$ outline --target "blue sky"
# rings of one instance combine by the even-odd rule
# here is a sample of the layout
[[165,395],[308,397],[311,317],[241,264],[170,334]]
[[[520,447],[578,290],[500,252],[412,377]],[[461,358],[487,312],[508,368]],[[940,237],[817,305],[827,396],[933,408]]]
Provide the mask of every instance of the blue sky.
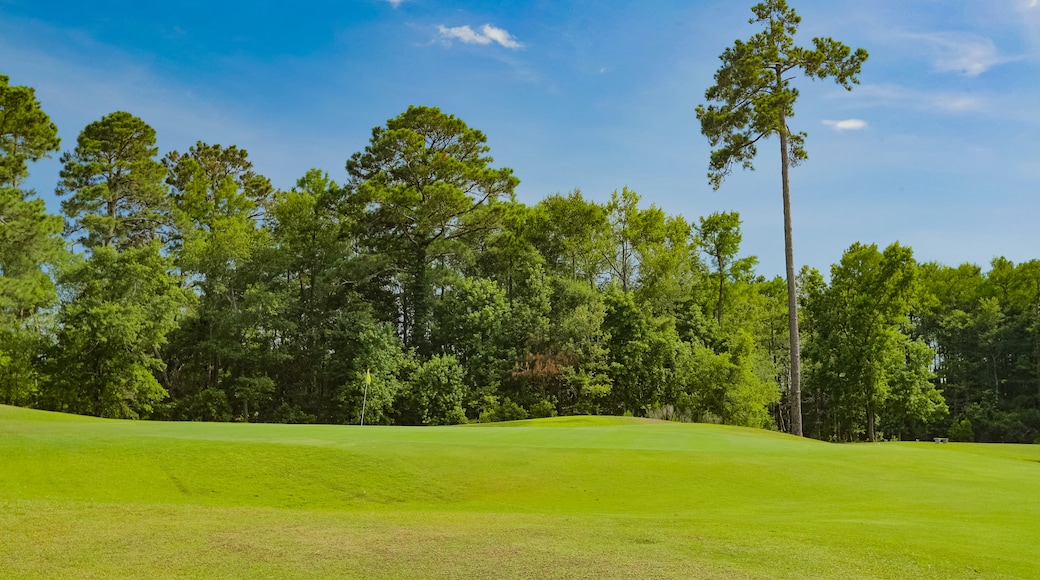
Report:
[[[627,184],[649,202],[693,220],[714,211],[740,211],[744,221],[743,253],[759,256],[759,272],[769,276],[783,272],[783,239],[777,143],[762,145],[754,173],[736,171],[716,193],[706,182],[709,148],[694,115],[725,47],[754,33],[749,3],[726,0],[641,2],[521,0],[497,3],[441,0],[367,0],[281,3],[0,0],[0,70],[14,84],[31,86],[58,127],[67,151],[83,126],[115,110],[128,110],[156,128],[161,151],[184,150],[198,140],[247,148],[258,170],[286,189],[310,167],[320,167],[342,182],[346,158],[366,145],[371,129],[414,104],[436,106],[486,133],[496,164],[513,168],[521,181],[517,198],[531,204],[552,193],[578,189],[601,201]],[[799,41],[808,45],[813,36],[828,36],[871,52],[857,88],[849,94],[831,82],[803,82],[792,129],[808,132],[809,161],[792,171],[796,261],[826,271],[854,241],[884,245],[896,240],[913,247],[918,260],[985,265],[998,254],[1017,262],[1040,257],[1040,7],[1037,0],[792,0],[803,20]],[[58,211],[53,192],[59,168],[57,156],[34,165],[30,184]]]

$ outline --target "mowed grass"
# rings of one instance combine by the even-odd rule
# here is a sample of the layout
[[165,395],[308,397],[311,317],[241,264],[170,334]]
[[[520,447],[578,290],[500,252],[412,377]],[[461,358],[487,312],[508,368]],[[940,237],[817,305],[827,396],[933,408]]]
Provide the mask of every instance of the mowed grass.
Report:
[[489,425],[425,428],[177,423],[100,420],[0,406],[0,577],[7,578],[215,578],[1035,578],[1040,577],[1040,446],[905,443],[835,445],[756,430],[617,418],[572,417]]

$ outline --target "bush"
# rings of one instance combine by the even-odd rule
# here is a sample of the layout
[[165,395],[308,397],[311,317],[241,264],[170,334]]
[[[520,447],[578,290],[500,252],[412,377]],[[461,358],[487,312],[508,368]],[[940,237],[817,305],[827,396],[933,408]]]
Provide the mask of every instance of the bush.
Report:
[[303,424],[312,423],[316,420],[316,416],[305,412],[297,405],[287,403],[283,403],[274,411],[272,419],[275,423],[298,424]]
[[491,409],[480,414],[480,422],[493,422],[522,420],[528,418],[528,412],[522,407],[508,398],[505,398],[502,402],[490,408]]
[[948,436],[951,441],[964,442],[974,442],[974,435],[971,421],[966,418],[959,421],[955,421],[950,427],[948,431]]
[[401,400],[401,413],[404,424],[444,425],[464,423],[466,418],[462,405],[465,398],[464,372],[454,355],[436,355],[419,367],[411,377]]
[[557,415],[556,405],[551,400],[543,399],[530,406],[530,416],[533,418],[538,418],[553,417]]
[[212,421],[223,422],[230,421],[232,417],[232,411],[226,395],[222,390],[211,387],[203,390],[193,396],[183,399],[180,404],[179,415],[178,419],[192,421]]

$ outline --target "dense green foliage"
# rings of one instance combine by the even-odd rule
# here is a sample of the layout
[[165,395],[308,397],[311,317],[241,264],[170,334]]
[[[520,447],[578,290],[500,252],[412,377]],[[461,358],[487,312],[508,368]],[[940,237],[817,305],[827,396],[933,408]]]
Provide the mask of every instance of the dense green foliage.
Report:
[[[16,188],[29,162],[56,148],[49,121],[28,89],[5,84],[2,103],[20,102],[19,121],[3,124],[3,166],[12,169],[0,188],[0,399],[4,403],[107,417],[181,420],[357,424],[364,408],[366,424],[433,425],[583,414],[631,415],[789,430],[790,349],[786,284],[754,274],[756,259],[741,255],[739,214],[713,214],[693,222],[666,213],[626,187],[599,203],[578,191],[550,195],[533,206],[515,201],[513,171],[495,166],[483,133],[434,108],[414,107],[373,131],[368,147],[347,159],[348,181],[338,185],[319,169],[308,171],[290,191],[277,190],[255,169],[243,148],[202,143],[160,158],[152,128],[131,113],[115,112],[84,128],[74,149],[64,154],[60,182],[63,217],[49,215],[35,193]],[[998,258],[988,274],[973,266],[918,265],[908,248],[853,245],[827,280],[809,268],[802,273],[803,333],[807,357],[806,434],[839,440],[940,437],[1032,443],[1040,432],[1040,263],[1013,264]]]
[[1036,578],[1036,546],[1040,538],[1040,506],[1035,499],[1040,446],[913,443],[834,445],[759,430],[608,417],[564,417],[487,425],[408,427],[187,423],[103,420],[0,406],[0,557],[5,578],[109,577],[114,578],[821,578]]
[[9,85],[9,77],[0,75],[0,402],[8,404],[32,404],[40,379],[38,357],[47,344],[46,334],[51,326],[47,309],[56,301],[56,287],[48,271],[67,256],[61,236],[62,218],[47,214],[44,202],[35,197],[35,192],[20,189],[19,184],[28,174],[28,162],[37,160],[58,150],[60,145],[56,127],[42,110],[32,88]]
[[940,419],[948,409],[930,380],[929,364],[934,353],[920,338],[911,339],[908,313],[917,294],[917,267],[908,248],[895,243],[880,253],[875,246],[853,245],[832,269],[830,286],[824,286],[816,272],[803,272],[806,309],[810,323],[807,329],[812,337],[806,351],[807,361],[811,363],[807,391],[814,398],[812,423],[818,435],[847,440],[863,430],[868,440],[876,440],[878,415],[889,420],[898,435],[903,434],[903,424]]

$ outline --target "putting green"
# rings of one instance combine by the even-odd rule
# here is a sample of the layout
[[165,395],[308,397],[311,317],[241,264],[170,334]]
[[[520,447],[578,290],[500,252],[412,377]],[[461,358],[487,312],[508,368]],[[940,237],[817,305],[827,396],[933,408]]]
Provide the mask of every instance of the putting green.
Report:
[[1040,446],[905,443],[835,445],[757,430],[606,417],[572,417],[487,425],[417,428],[141,422],[102,420],[0,406],[0,576],[19,578],[60,577],[121,577],[656,578],[1040,578]]

